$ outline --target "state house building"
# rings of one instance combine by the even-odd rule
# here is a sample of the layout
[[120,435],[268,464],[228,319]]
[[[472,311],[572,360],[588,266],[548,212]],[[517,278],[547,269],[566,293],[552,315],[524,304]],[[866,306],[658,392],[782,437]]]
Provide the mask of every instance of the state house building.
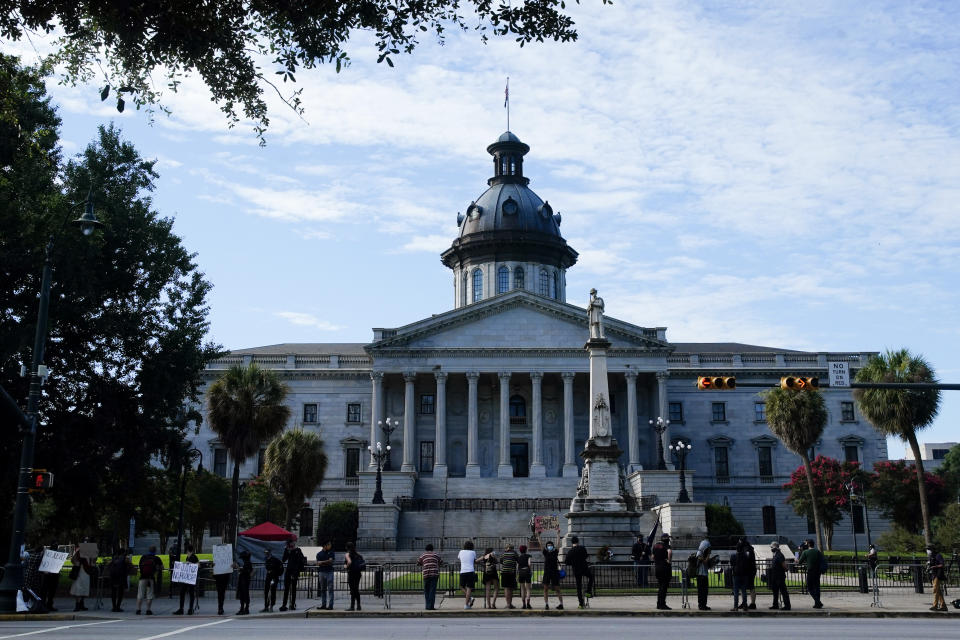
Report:
[[[211,364],[205,374],[207,384],[230,365],[252,363],[277,371],[287,385],[294,423],[322,435],[329,460],[326,477],[302,513],[300,535],[313,536],[319,508],[339,499],[371,504],[375,472],[367,445],[388,442],[380,423],[399,425],[390,437],[391,457],[383,478],[383,496],[400,514],[377,530],[359,531],[361,548],[381,545],[420,549],[424,538],[457,549],[464,537],[528,536],[531,513],[564,515],[577,490],[589,420],[586,308],[568,303],[565,274],[579,256],[561,235],[561,215],[529,188],[523,165],[529,147],[508,131],[487,147],[494,166],[486,190],[457,217],[458,233],[440,259],[454,278],[453,309],[404,326],[373,328],[371,342],[282,344],[237,350]],[[666,328],[605,317],[613,434],[623,451],[620,462],[624,476],[658,467],[658,436],[651,423],[660,417],[670,422],[661,440],[668,468],[674,468],[667,446],[681,437],[693,445],[686,462],[688,487],[695,502],[728,504],[750,534],[779,534],[797,540],[808,536],[808,523],[785,504],[782,485],[801,461],[770,433],[756,388],[708,392],[695,390],[697,375],[736,375],[739,381],[775,383],[785,374],[827,377],[827,361],[847,361],[854,372],[872,353],[805,352],[728,342],[670,343]],[[826,389],[829,423],[813,453],[866,464],[887,458],[886,441],[858,414],[849,391]],[[194,444],[208,451],[215,472],[228,477],[233,464],[214,434],[204,427]],[[835,528],[834,547],[852,544],[849,518]],[[263,453],[243,465],[242,476],[255,476],[263,464]],[[660,494],[647,499],[672,503],[678,496]],[[860,531],[863,513],[856,512],[853,524]],[[586,304],[586,290],[570,296]]]

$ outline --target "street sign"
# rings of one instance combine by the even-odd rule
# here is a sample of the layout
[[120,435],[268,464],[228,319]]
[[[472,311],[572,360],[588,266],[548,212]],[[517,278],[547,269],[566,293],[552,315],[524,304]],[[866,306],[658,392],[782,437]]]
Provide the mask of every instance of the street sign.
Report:
[[849,388],[850,384],[849,371],[849,362],[828,362],[829,380],[829,386],[832,388]]

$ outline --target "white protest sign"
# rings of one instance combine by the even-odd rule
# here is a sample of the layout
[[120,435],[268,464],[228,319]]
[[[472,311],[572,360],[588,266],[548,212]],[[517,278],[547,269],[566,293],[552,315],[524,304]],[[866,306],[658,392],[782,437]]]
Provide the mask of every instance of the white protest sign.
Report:
[[233,556],[233,551],[232,544],[213,545],[213,555],[214,563],[213,574],[218,575],[232,572]]
[[849,376],[849,362],[828,362],[829,380],[829,386],[832,388],[849,388],[850,383]]
[[171,582],[195,585],[198,577],[199,564],[195,563],[175,561],[171,578]]
[[88,559],[95,562],[99,555],[97,543],[81,543],[78,545],[80,556]]
[[38,572],[55,574],[60,572],[69,554],[66,552],[60,552],[48,549],[44,552]]

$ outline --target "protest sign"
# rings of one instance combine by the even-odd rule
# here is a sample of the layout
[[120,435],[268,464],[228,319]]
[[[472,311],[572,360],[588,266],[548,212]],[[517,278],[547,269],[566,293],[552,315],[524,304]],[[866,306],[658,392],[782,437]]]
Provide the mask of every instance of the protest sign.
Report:
[[60,572],[69,554],[66,552],[58,552],[47,548],[44,552],[38,572],[55,574]]
[[171,578],[171,582],[195,585],[198,577],[199,564],[195,563],[175,561]]
[[233,556],[233,544],[213,545],[213,555],[214,563],[213,574],[218,575],[232,572]]
[[92,562],[96,560],[99,555],[97,543],[88,543],[80,543],[78,546],[80,556],[86,558]]

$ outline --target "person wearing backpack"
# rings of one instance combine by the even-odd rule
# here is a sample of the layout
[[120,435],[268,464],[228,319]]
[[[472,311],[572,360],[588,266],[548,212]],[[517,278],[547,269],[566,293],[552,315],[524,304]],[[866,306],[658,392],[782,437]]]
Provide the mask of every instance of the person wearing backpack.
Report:
[[346,546],[346,552],[344,566],[347,573],[347,578],[351,601],[348,611],[361,611],[359,584],[365,567],[365,561],[362,556],[356,550],[354,542],[348,542]]
[[[493,547],[487,547],[481,559],[483,570],[483,578],[485,601],[485,607],[495,609],[500,587],[499,576],[497,568],[498,564],[498,560]],[[491,600],[491,591],[493,591],[493,595]]]
[[806,542],[806,548],[799,556],[799,563],[805,566],[806,570],[806,584],[808,592],[814,601],[813,608],[818,609],[824,608],[821,600],[820,579],[822,574],[826,568],[826,559],[822,552],[816,548],[814,540],[808,539]]
[[296,610],[296,605],[297,587],[300,574],[306,563],[306,558],[302,551],[293,540],[288,540],[282,558],[282,562],[286,564],[286,570],[284,574],[284,588],[282,605],[279,610],[282,612],[288,610],[287,604],[289,596],[290,605],[289,610]]
[[696,578],[698,602],[698,610],[709,610],[712,609],[708,606],[709,572],[716,560],[716,558],[710,555],[712,548],[709,539],[704,538],[700,544],[696,553]]
[[147,554],[142,555],[138,564],[140,575],[138,586],[137,605],[136,614],[140,616],[142,609],[142,602],[146,600],[146,615],[153,615],[151,608],[154,597],[155,582],[163,568],[162,560],[156,554],[156,546],[151,546]]

